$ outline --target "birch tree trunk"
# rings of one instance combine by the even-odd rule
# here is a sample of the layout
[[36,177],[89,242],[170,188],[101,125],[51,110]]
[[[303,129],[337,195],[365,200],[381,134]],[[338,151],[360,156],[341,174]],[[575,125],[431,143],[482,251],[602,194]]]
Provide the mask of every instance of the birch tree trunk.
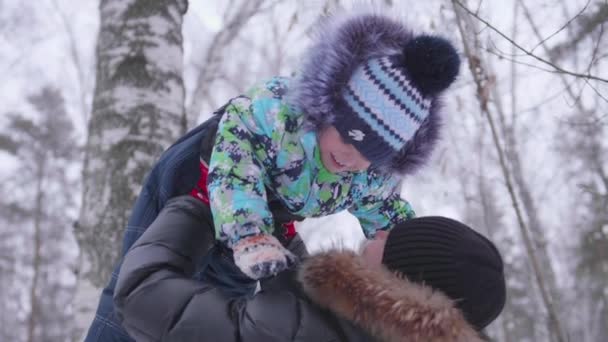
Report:
[[103,286],[108,280],[121,248],[122,235],[132,206],[140,189],[142,181],[161,152],[178,136],[184,111],[184,88],[182,78],[182,20],[187,8],[187,0],[100,0],[100,28],[96,51],[97,60],[96,71],[97,76],[87,138],[85,164],[83,172],[83,200],[78,222],[75,227],[77,238],[85,259],[85,276],[97,287]]

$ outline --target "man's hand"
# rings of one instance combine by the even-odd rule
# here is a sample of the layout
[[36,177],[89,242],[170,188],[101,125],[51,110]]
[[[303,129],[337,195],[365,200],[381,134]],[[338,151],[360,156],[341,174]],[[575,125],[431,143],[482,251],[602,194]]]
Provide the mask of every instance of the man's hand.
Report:
[[234,258],[235,263],[243,273],[253,279],[260,279],[272,276],[290,267],[297,261],[297,257],[281,245],[281,244],[274,236],[267,234],[260,234],[258,235],[250,236],[243,239],[233,246]]

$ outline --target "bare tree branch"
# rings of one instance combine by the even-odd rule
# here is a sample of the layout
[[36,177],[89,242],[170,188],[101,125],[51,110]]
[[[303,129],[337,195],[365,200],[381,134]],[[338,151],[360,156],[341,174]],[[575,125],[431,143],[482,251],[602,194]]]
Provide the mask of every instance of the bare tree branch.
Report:
[[[502,52],[493,44],[493,48],[484,48],[483,50],[499,58],[500,59],[504,59],[512,63],[521,65],[525,66],[545,72],[557,74],[561,72],[553,69],[544,68],[540,66],[531,63],[520,61],[514,58],[521,55],[506,54]],[[514,55],[515,57],[509,57]]]
[[608,1],[604,1],[604,3],[598,5],[596,11],[590,14],[579,17],[577,21],[578,27],[577,33],[571,30],[569,39],[563,43],[559,44],[551,49],[550,54],[556,60],[562,57],[567,52],[576,48],[581,41],[596,30],[598,26],[603,25],[608,19]]
[[541,108],[552,101],[553,101],[558,98],[563,96],[563,92],[576,81],[572,80],[568,86],[561,88],[554,93],[539,101],[531,106],[520,109],[517,111],[521,114],[539,110]]
[[540,46],[544,44],[550,39],[565,29],[575,20],[583,14],[588,7],[591,1],[592,0],[588,0],[584,7],[573,17],[570,19],[568,21],[552,34],[542,40],[533,47],[530,51],[533,52]]
[[[498,48],[493,45],[495,49],[488,48],[484,48],[483,50],[501,59],[507,60],[512,63],[522,65],[545,72],[554,74],[563,75],[560,71],[545,68],[529,63],[517,60],[516,58],[508,57],[508,55],[513,56],[517,56],[517,54],[508,54],[501,52]],[[608,98],[603,95],[588,79],[582,79],[592,90],[599,98],[608,103]],[[599,124],[602,119],[608,116],[607,114],[593,120],[592,124]],[[581,91],[579,94],[572,97],[575,102],[580,102]],[[573,82],[565,83],[570,85],[563,89],[565,90],[569,90]]]
[[604,22],[602,22],[600,26],[600,31],[597,38],[592,55],[592,57],[587,70],[588,70],[589,73],[591,69],[597,61],[597,56],[599,52],[600,43],[602,40],[604,32]]
[[[579,112],[587,112],[582,103],[580,99],[580,94],[575,94],[571,87],[566,85],[569,85],[565,75],[566,74],[560,73],[558,75],[562,83],[567,86],[566,90],[571,99],[575,102],[572,104],[576,107]],[[533,19],[531,13],[523,0],[518,0],[519,3],[528,22],[532,28],[534,33],[538,39],[541,39],[540,31]],[[569,124],[582,125],[595,125],[599,124],[605,115],[601,117],[594,116],[593,119],[588,122],[580,123],[571,123]],[[551,57],[550,51],[546,44],[542,44],[545,51],[550,57],[553,62],[554,58],[555,57]],[[591,89],[597,93],[602,99],[604,98],[594,86],[590,85]],[[581,91],[582,94],[582,88]]]
[[545,64],[556,70],[557,72],[584,79],[589,79],[598,81],[608,83],[608,79],[597,76],[590,74],[585,74],[571,71],[563,68],[550,61],[543,58],[535,54],[529,50],[523,47],[518,43],[498,29],[486,20],[482,18],[476,14],[467,7],[457,0],[452,0],[454,4],[455,4],[461,8],[467,13],[478,20],[512,44],[517,47],[520,51],[544,64]]
[[222,50],[235,39],[251,18],[257,14],[273,9],[281,0],[275,0],[269,6],[262,7],[263,0],[252,0],[250,1],[242,1],[231,16],[227,10],[225,17],[226,26],[214,36],[201,63],[201,67],[186,115],[184,131],[187,127],[189,122],[196,119],[200,114],[203,104],[208,96],[211,83],[220,75],[218,71]]

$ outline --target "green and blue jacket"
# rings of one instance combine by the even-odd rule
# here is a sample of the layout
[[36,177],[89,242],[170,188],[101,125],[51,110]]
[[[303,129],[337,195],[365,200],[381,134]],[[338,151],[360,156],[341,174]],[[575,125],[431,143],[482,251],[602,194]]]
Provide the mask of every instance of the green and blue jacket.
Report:
[[275,226],[268,202],[269,196],[278,198],[290,213],[304,217],[320,217],[347,210],[357,217],[367,238],[372,238],[377,230],[385,230],[402,221],[414,217],[415,213],[408,202],[400,197],[400,176],[379,173],[371,170],[333,174],[326,169],[321,161],[316,131],[307,124],[305,115],[288,103],[289,82],[287,78],[275,77],[254,88],[245,96],[233,99],[226,108],[219,125],[209,163],[208,187],[212,214],[217,238],[231,246],[244,237],[262,233],[272,234]]

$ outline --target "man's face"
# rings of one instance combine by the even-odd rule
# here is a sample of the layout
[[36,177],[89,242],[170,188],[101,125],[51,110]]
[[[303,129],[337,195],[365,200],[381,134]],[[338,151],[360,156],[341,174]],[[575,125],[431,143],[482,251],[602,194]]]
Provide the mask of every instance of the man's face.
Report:
[[366,170],[370,166],[370,162],[351,144],[346,144],[342,139],[338,131],[332,126],[328,126],[319,133],[319,146],[321,155],[321,159],[326,169],[333,173],[337,173],[349,171],[354,172]]
[[389,233],[385,231],[377,231],[374,240],[368,240],[363,242],[362,250],[361,255],[368,265],[373,267],[382,265],[382,260],[387,238]]

